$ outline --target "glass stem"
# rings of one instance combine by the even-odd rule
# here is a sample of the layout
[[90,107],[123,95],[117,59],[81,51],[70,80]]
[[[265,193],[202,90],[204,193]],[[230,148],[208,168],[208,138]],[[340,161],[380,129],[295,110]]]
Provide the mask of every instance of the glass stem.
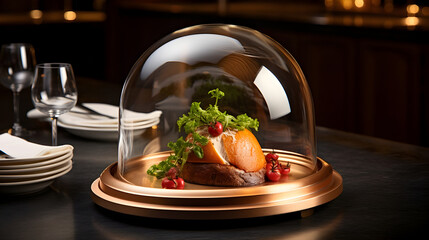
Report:
[[52,146],[57,146],[57,117],[55,116],[53,117],[51,117],[52,122],[51,126],[52,124]]
[[13,123],[13,127],[12,127],[15,132],[19,132],[21,129],[19,115],[19,92],[17,91],[13,91],[13,106],[14,116]]

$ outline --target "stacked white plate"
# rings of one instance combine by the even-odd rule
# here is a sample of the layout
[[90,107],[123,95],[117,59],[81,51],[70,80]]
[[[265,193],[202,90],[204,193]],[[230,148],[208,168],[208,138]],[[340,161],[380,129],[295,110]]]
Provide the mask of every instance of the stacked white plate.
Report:
[[[57,124],[72,134],[86,138],[99,140],[116,141],[118,140],[119,118],[118,120],[119,111],[119,107],[113,105],[98,103],[86,103],[82,104],[85,108],[76,106],[69,112],[60,116]],[[161,111],[156,111],[149,113],[140,113],[126,110],[126,119],[123,120],[124,127],[128,129],[132,129],[134,135],[141,135],[146,129],[158,124],[160,120]],[[46,117],[35,109],[27,113],[28,118]]]
[[54,147],[46,146],[32,143],[6,133],[0,136],[0,150],[5,153],[0,156],[0,194],[6,194],[13,195],[33,193],[41,190],[50,185],[53,181],[69,172],[72,168],[73,147],[70,145],[65,145]]

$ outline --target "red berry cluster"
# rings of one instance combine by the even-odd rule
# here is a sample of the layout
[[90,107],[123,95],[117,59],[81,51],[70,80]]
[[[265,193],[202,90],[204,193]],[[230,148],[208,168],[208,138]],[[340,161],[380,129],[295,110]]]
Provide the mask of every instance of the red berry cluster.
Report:
[[177,169],[174,167],[172,167],[167,173],[165,178],[163,178],[162,183],[162,188],[169,189],[184,189],[185,183],[183,179],[177,176]]
[[290,170],[290,163],[288,162],[286,166],[282,165],[278,160],[279,156],[273,152],[272,153],[268,153],[265,157],[266,161],[267,161],[266,170],[266,176],[269,181],[275,181],[273,182],[279,181],[282,175],[286,175],[289,174]]

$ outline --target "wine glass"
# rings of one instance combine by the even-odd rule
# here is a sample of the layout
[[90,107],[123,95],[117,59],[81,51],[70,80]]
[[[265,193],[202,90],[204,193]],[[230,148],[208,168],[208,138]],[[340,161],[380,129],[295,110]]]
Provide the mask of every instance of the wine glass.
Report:
[[71,64],[65,63],[46,63],[36,65],[35,76],[35,80],[32,86],[31,91],[32,99],[35,106],[38,110],[48,115],[52,121],[52,145],[57,146],[57,122],[58,116],[69,111],[71,109],[76,105],[78,95],[73,70]]
[[31,85],[34,78],[34,68],[36,64],[35,51],[31,44],[21,43],[13,43],[2,45],[0,55],[0,81],[2,85],[12,90],[13,94],[13,108],[14,112],[13,125],[9,131],[12,135],[21,136],[25,134],[25,129],[21,126],[19,116],[19,94],[21,90]]

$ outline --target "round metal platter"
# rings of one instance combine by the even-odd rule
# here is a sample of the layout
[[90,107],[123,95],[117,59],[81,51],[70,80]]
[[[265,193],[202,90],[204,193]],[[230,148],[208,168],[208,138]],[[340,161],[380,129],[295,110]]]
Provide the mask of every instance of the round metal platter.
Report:
[[105,169],[98,179],[93,182],[91,186],[93,201],[100,206],[110,210],[126,214],[155,218],[176,219],[191,219],[198,220],[250,218],[288,213],[309,209],[324,204],[338,197],[342,191],[342,178],[338,172],[334,171],[328,163],[318,158],[315,170],[311,161],[299,155],[287,151],[276,150],[281,162],[290,162],[292,171],[287,176],[283,176],[279,182],[267,182],[260,185],[248,187],[221,187],[209,186],[187,183],[185,189],[181,190],[173,189],[161,189],[160,180],[146,174],[147,168],[169,156],[170,152],[164,152],[140,157],[132,160],[128,173],[122,178],[117,171],[117,163],[112,164]]

